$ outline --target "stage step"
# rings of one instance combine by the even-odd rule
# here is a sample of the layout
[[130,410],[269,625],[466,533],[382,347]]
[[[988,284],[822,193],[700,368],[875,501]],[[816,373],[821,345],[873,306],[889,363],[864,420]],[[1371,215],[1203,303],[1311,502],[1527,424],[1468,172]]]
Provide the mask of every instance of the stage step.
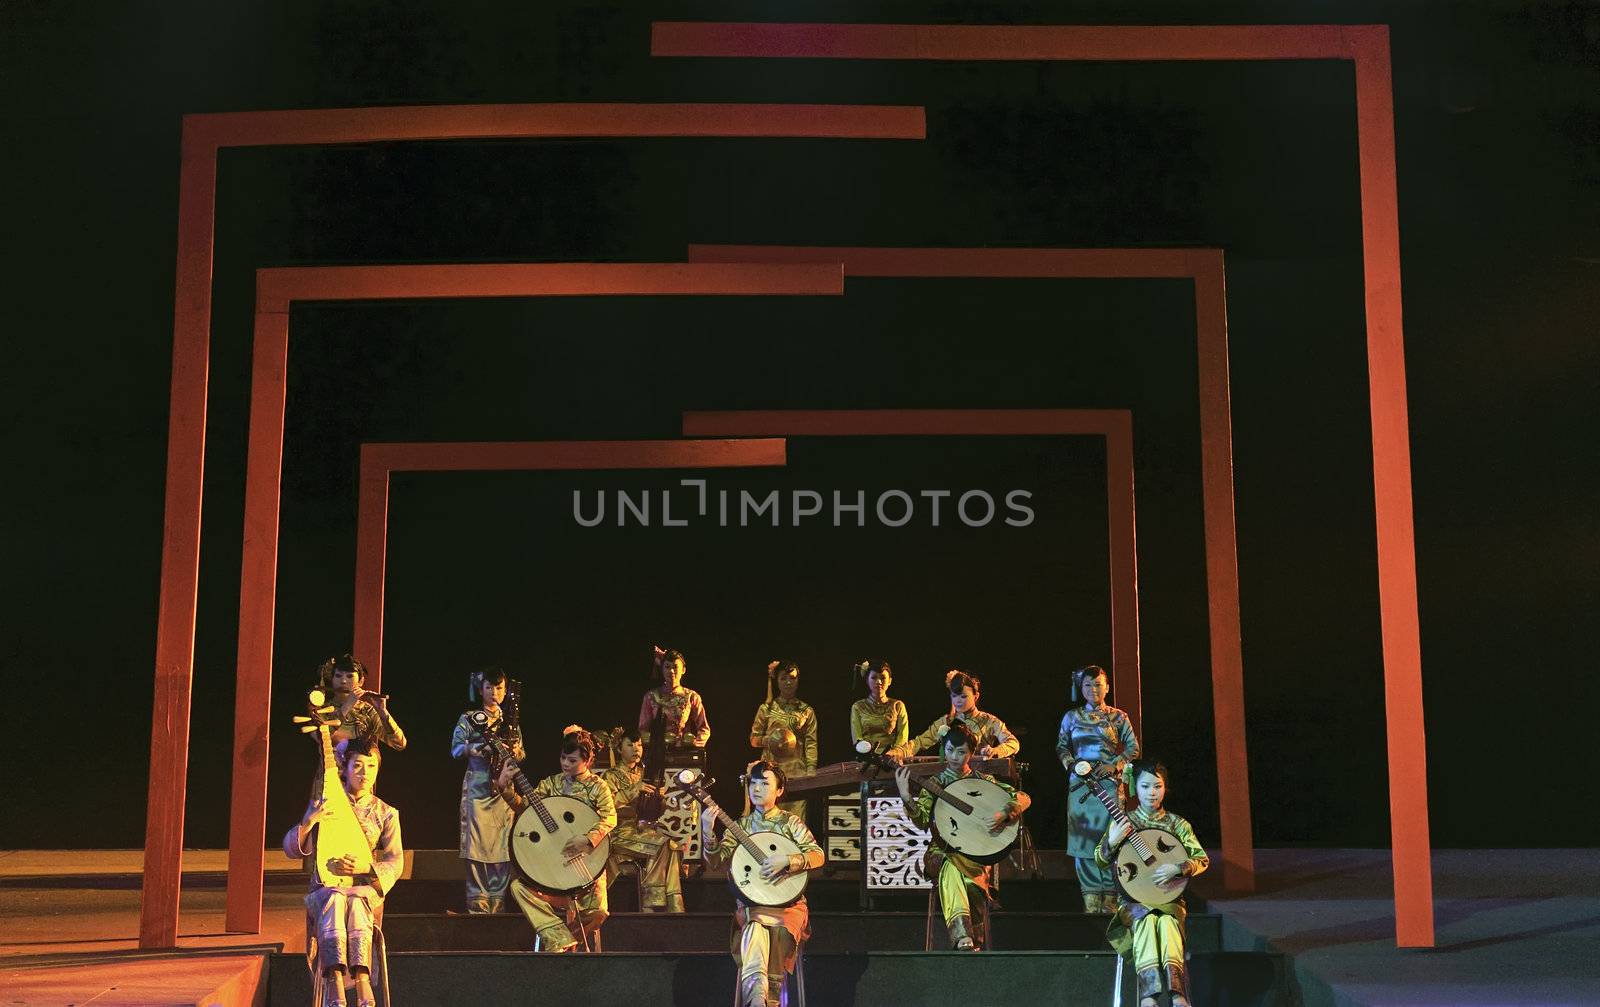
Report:
[[[1009,869],[1004,872],[999,894],[1002,907],[1010,911],[1036,911],[1055,912],[1081,910],[1081,896],[1075,880],[1035,879],[1014,875]],[[457,882],[405,880],[396,885],[386,900],[386,911],[404,913],[435,913],[464,910],[464,886]],[[807,898],[812,911],[857,911],[861,909],[861,888],[857,878],[814,877],[807,886]],[[694,911],[732,913],[733,896],[723,876],[704,876],[684,881],[685,906]],[[893,912],[922,912],[926,905],[928,889],[872,892],[872,909]],[[638,904],[634,881],[630,877],[612,885],[609,894],[613,911],[636,911]],[[1187,901],[1191,910],[1201,909],[1204,901],[1192,892]],[[304,877],[289,877],[278,883],[304,887]]]
[[[627,953],[547,955],[527,953],[389,953],[390,986],[398,1002],[468,1007],[489,1003],[617,1003],[709,1007],[731,1002],[735,967],[728,953],[676,954]],[[814,1007],[1014,1007],[1039,1004],[1109,1004],[1117,959],[1111,952],[993,952],[980,954],[875,951],[843,954],[809,953],[804,957],[808,1004]],[[1263,953],[1196,954],[1191,961],[1193,1000],[1209,1007],[1292,1007],[1280,957]],[[301,1007],[310,1000],[310,984],[302,955],[274,955],[271,964],[268,1002],[275,1007]]]
[[[533,930],[519,912],[490,915],[404,914],[388,912],[383,927],[391,950],[406,952],[525,951],[532,948]],[[601,930],[606,952],[716,952],[728,947],[730,923],[729,913],[614,913]],[[811,948],[817,953],[850,952],[867,950],[918,951],[925,947],[926,913],[875,913],[813,911]],[[991,916],[994,948],[1009,951],[1105,951],[1105,918],[1076,913],[998,912]],[[1203,913],[1190,913],[1187,924],[1190,951],[1209,952],[1221,949],[1221,918]]]

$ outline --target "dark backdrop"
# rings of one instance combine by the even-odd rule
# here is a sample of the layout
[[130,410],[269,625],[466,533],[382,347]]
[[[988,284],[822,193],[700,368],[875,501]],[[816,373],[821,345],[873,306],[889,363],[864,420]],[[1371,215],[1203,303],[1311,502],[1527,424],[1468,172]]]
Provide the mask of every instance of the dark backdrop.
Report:
[[[6,5],[0,30],[6,74],[7,533],[4,537],[7,804],[0,846],[138,846],[142,841],[170,355],[179,115],[192,112],[377,104],[567,100],[723,100],[926,104],[927,141],[693,140],[465,143],[228,151],[220,163],[211,396],[187,846],[225,843],[253,269],[271,265],[360,262],[682,259],[687,242],[916,245],[1217,246],[1226,249],[1251,782],[1258,844],[1386,845],[1387,820],[1351,70],[1340,63],[1142,65],[650,60],[650,17],[751,18],[744,6],[399,4],[372,15],[351,4]],[[453,844],[457,773],[444,751],[472,666],[498,661],[524,682],[529,736],[550,744],[563,723],[622,723],[636,716],[649,643],[682,648],[711,712],[718,776],[732,777],[769,658],[798,660],[804,694],[821,710],[824,760],[843,757],[851,660],[885,656],[920,728],[943,704],[937,673],[955,663],[984,675],[986,705],[1024,731],[1040,842],[1062,839],[1053,739],[1070,666],[1109,661],[1103,446],[1093,439],[915,439],[794,440],[787,470],[710,475],[731,490],[1029,489],[1039,517],[1031,527],[716,528],[576,528],[570,494],[661,489],[677,474],[401,475],[394,482],[385,685],[413,747],[387,763],[382,791],[403,809],[414,846]],[[286,725],[319,658],[349,646],[357,446],[364,441],[675,436],[681,409],[877,407],[1102,407],[1134,410],[1147,744],[1175,764],[1174,803],[1216,840],[1191,291],[1174,282],[852,280],[847,298],[581,299],[308,307],[293,316],[275,677],[271,831],[298,813],[311,753]],[[1596,349],[1600,18],[1586,4],[1260,5],[1212,5],[1210,22],[1348,21],[1393,23],[1404,283],[1434,842],[1441,846],[1592,843],[1571,815],[1536,833],[1519,816],[1489,814],[1506,796],[1582,807],[1596,797],[1583,737],[1596,696],[1585,646],[1596,599]],[[1196,19],[1187,5],[1089,3],[1065,11],[1031,5],[768,5],[772,19],[1174,23]]]

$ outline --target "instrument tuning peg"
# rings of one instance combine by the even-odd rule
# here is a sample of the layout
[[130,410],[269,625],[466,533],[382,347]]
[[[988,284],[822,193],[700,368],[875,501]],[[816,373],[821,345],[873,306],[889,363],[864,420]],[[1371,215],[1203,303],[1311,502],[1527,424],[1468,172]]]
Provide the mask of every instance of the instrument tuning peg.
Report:
[[315,732],[318,728],[314,725],[307,725],[300,728],[300,733],[305,733],[307,734]]
[[312,717],[297,715],[292,718],[293,722],[299,724],[308,723],[312,721]]

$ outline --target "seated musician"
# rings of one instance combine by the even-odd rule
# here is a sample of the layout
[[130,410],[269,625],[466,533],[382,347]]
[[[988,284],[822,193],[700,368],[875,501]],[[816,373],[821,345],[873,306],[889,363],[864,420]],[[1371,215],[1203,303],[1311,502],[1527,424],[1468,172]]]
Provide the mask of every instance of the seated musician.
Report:
[[[973,929],[972,898],[978,895],[992,901],[994,880],[993,867],[977,863],[957,852],[946,849],[936,831],[925,853],[924,875],[933,879],[953,951],[978,951],[988,936]],[[977,745],[974,735],[964,723],[954,723],[945,734],[942,747],[945,769],[933,779],[943,787],[972,776],[988,780],[1010,793],[1013,798],[1003,811],[996,813],[991,831],[998,833],[1007,825],[1018,820],[1031,804],[1031,797],[1006,783],[973,771],[970,762]],[[894,776],[908,816],[919,828],[929,829],[935,798],[931,792],[923,790],[915,800],[911,793],[909,767],[901,766]]]
[[906,708],[902,701],[889,699],[888,690],[892,680],[891,666],[885,661],[876,662],[864,661],[856,666],[858,685],[864,680],[867,696],[856,701],[851,707],[850,718],[852,745],[864,740],[872,744],[874,752],[882,754],[907,743],[909,739],[909,720]]
[[348,653],[326,660],[319,668],[320,684],[328,696],[328,701],[337,708],[341,723],[331,736],[336,741],[355,739],[366,741],[376,740],[396,751],[404,750],[407,744],[406,736],[387,708],[388,697],[363,688],[367,672],[364,664]]
[[654,667],[659,684],[644,694],[637,725],[647,746],[654,740],[668,748],[705,748],[711,733],[703,702],[699,694],[681,684],[686,671],[685,657],[676,650],[658,651]]
[[[544,778],[533,788],[536,797],[561,796],[577,798],[593,808],[600,820],[587,834],[571,838],[562,852],[569,858],[581,856],[599,846],[618,822],[612,790],[600,776],[591,771],[596,745],[589,732],[579,729],[565,733],[561,746],[561,772]],[[586,933],[598,929],[608,917],[607,894],[602,878],[573,898],[537,891],[519,878],[510,882],[511,897],[528,919],[539,938],[540,951],[563,952],[573,950],[579,940],[556,910],[576,909],[576,921]],[[496,782],[503,796],[518,812],[526,805],[511,783],[517,768],[508,761]]]
[[[313,968],[325,978],[323,1007],[344,1005],[344,985],[347,976],[354,980],[358,1007],[372,1007],[376,1002],[372,982],[374,922],[385,896],[403,871],[404,860],[399,813],[372,793],[380,767],[380,749],[372,741],[342,743],[342,777],[353,811],[372,851],[372,872],[352,879],[358,882],[347,887],[322,885],[315,870],[318,859],[318,823],[334,814],[324,797],[313,799],[300,822],[288,829],[283,842],[285,854],[292,859],[305,857],[311,874],[311,889],[305,901],[315,927],[314,948],[308,949]],[[359,860],[349,853],[340,855],[340,871],[353,871]]]
[[[1133,960],[1137,975],[1140,1007],[1155,1007],[1164,984],[1174,1007],[1188,1007],[1184,943],[1185,906],[1182,898],[1154,909],[1133,901],[1124,893],[1119,893],[1119,905],[1106,934],[1114,949]],[[1135,761],[1126,772],[1139,803],[1127,814],[1136,829],[1160,827],[1174,834],[1190,857],[1183,865],[1165,864],[1156,867],[1151,879],[1162,885],[1181,876],[1192,877],[1206,870],[1210,860],[1186,819],[1164,809],[1168,777],[1165,765],[1147,758]],[[1110,868],[1116,862],[1117,848],[1127,836],[1128,830],[1114,820],[1096,848],[1096,858],[1102,867]]]
[[641,911],[684,912],[682,888],[682,854],[677,842],[653,822],[661,806],[661,789],[644,781],[642,741],[640,731],[618,728],[619,741],[616,750],[616,763],[601,775],[614,792],[618,823],[612,834],[605,882],[608,887],[620,874],[624,863],[636,864],[640,877]]
[[[776,765],[788,776],[801,776],[815,773],[818,766],[818,724],[814,707],[798,698],[799,668],[792,662],[771,661],[766,668],[767,689],[766,700],[757,708],[748,737],[751,747],[761,750],[760,760]],[[806,816],[806,800],[799,799],[784,802],[782,808],[804,820]]]
[[999,718],[978,708],[981,684],[977,676],[951,669],[944,677],[952,699],[949,714],[939,717],[920,735],[892,748],[888,754],[897,759],[903,759],[937,746],[949,726],[958,723],[965,726],[976,742],[975,757],[982,759],[999,759],[1015,755],[1020,749],[1020,742]]
[[[799,944],[809,937],[809,911],[804,895],[796,903],[784,908],[758,906],[737,898],[731,949],[738,968],[739,1004],[743,1007],[780,1007],[786,975],[794,969]],[[740,828],[749,833],[778,832],[794,842],[801,852],[787,856],[773,853],[760,870],[763,878],[770,881],[785,874],[821,868],[826,856],[802,820],[776,806],[787,780],[781,769],[767,762],[758,762],[750,768],[746,791],[752,810],[737,821]],[[738,840],[729,831],[718,841],[715,835],[716,813],[710,807],[701,812],[702,845],[708,863],[730,863]]]

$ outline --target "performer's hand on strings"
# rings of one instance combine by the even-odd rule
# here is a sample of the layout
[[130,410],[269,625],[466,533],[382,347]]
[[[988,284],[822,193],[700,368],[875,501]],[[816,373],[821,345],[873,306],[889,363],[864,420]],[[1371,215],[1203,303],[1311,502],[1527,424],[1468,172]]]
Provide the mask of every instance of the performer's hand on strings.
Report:
[[359,860],[351,854],[346,854],[330,862],[338,874],[351,875],[355,874],[361,865]]
[[314,800],[307,811],[302,824],[303,829],[308,830],[317,823],[332,814],[332,810],[328,806],[325,798],[319,797]]
[[1125,838],[1129,831],[1127,826],[1120,822],[1114,822],[1111,825],[1107,837],[1107,844],[1111,847],[1115,847]]
[[787,854],[775,853],[764,859],[760,872],[763,879],[770,881],[786,873],[789,866],[789,858]]
[[910,789],[910,768],[902,764],[896,768],[894,775],[895,781],[903,801],[908,802],[913,801]]
[[1152,880],[1158,885],[1167,885],[1183,875],[1182,866],[1173,864],[1164,864],[1155,868],[1152,874]]
[[587,834],[573,836],[563,847],[563,854],[570,859],[585,856],[594,849],[594,845]]
[[998,835],[1010,823],[1011,819],[1008,813],[1002,810],[995,813],[992,825],[989,830],[991,834]]

